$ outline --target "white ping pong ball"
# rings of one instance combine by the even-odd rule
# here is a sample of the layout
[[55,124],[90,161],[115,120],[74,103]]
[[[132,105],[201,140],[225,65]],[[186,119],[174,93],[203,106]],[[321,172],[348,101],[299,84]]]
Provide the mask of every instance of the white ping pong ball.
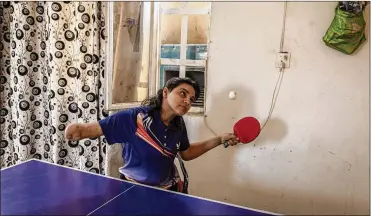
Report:
[[232,90],[229,94],[229,98],[231,99],[235,99],[236,97],[236,93],[233,91]]

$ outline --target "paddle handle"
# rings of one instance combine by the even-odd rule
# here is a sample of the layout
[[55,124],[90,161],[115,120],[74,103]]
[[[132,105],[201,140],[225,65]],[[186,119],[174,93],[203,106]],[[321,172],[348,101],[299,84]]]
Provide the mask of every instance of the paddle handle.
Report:
[[223,146],[226,148],[229,146],[228,141],[227,141],[223,143]]

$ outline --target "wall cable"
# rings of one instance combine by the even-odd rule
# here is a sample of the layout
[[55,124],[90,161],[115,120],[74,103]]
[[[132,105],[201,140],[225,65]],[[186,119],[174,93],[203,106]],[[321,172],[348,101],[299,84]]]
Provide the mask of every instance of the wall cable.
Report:
[[[283,77],[285,65],[284,65],[282,61],[282,65],[279,69],[279,76],[276,83],[273,93],[272,99],[271,101],[271,105],[268,116],[266,120],[261,128],[262,131],[270,119],[272,115],[277,99],[281,85]],[[286,23],[287,5],[287,1],[285,1],[284,4],[283,21],[281,35],[280,45],[279,52],[283,52],[284,44],[284,39],[286,27]],[[204,112],[204,123],[207,129],[215,135],[217,135],[217,133],[213,130],[211,128],[208,124],[207,120],[206,109],[206,97],[205,97]],[[207,87],[205,87],[205,95],[206,96],[207,91]]]

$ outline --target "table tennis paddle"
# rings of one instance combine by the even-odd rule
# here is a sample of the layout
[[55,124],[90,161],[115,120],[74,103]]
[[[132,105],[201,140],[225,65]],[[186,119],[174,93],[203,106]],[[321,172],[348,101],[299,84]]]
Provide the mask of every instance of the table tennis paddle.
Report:
[[[256,118],[252,117],[245,117],[236,122],[233,128],[234,134],[238,137],[240,142],[244,144],[249,143],[256,139],[256,137],[260,134],[261,128],[259,121]],[[226,142],[223,144],[226,149],[230,145]]]

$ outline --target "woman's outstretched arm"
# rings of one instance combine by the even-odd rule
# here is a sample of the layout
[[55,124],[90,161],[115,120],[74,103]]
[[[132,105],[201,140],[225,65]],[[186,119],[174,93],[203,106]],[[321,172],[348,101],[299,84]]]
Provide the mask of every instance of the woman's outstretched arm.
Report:
[[103,132],[99,123],[97,122],[94,122],[90,123],[75,123],[68,125],[65,131],[65,135],[66,139],[74,141],[76,141],[87,138],[95,138],[103,135]]

